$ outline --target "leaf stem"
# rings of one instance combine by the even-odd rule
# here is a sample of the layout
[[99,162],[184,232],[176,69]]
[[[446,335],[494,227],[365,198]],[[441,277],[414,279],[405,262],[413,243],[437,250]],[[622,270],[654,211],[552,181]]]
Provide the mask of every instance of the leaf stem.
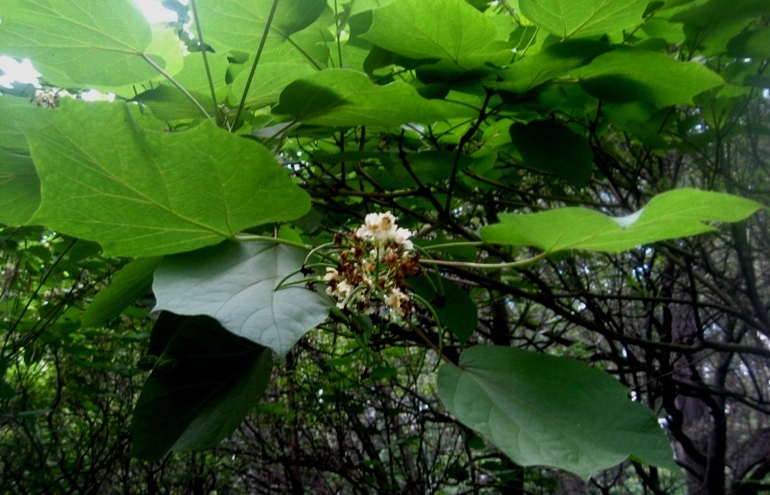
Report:
[[220,116],[218,110],[218,104],[212,75],[208,60],[206,47],[204,42],[202,30],[200,24],[196,3],[196,0],[191,0],[190,3],[191,10],[196,28],[199,43],[203,59],[205,69],[208,81],[215,113],[217,119],[217,123],[220,123]]
[[235,129],[245,106],[245,104],[250,87],[262,53],[278,6],[279,0],[273,0],[270,12],[261,38],[260,43],[245,86],[241,100],[238,107],[233,125],[233,129]]
[[444,266],[449,266],[467,268],[494,269],[507,268],[514,268],[527,266],[546,257],[550,253],[544,252],[536,256],[522,260],[512,262],[494,263],[485,263],[469,262],[451,261],[428,259],[420,259],[420,263]]
[[161,67],[146,54],[142,53],[141,55],[143,59],[162,75],[172,84],[184,94],[203,114],[207,119],[211,119],[210,115],[197,99],[185,88]]

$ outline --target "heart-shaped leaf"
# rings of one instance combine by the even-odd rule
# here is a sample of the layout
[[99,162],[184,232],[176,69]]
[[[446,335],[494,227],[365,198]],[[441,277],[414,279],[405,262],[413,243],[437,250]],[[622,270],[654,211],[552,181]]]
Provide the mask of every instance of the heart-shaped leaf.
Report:
[[596,211],[583,208],[564,208],[529,214],[500,214],[501,223],[483,227],[480,232],[485,242],[495,244],[536,246],[547,252],[577,249],[606,252],[620,252],[641,245],[674,238],[690,236],[714,230],[715,228],[703,222],[736,222],[746,218],[762,207],[759,203],[736,196],[684,188],[656,195],[645,208],[625,217],[611,217]]
[[492,346],[476,346],[463,351],[459,367],[445,364],[439,369],[438,383],[439,393],[448,410],[464,424],[487,437],[515,462],[523,466],[543,465],[556,467],[587,477],[596,472],[613,466],[632,456],[649,464],[676,470],[670,445],[654,414],[643,405],[628,401],[625,388],[609,375],[573,360],[506,347]]
[[[155,275],[153,289],[157,299],[156,310],[164,310],[187,315],[205,314],[218,320],[227,330],[273,350],[282,357],[307,332],[321,323],[327,316],[331,303],[327,296],[301,286],[290,286],[275,290],[279,283],[301,269],[307,253],[300,249],[270,242],[258,241],[254,242],[230,242],[188,253],[165,257]],[[298,273],[283,283],[302,277]]]
[[182,323],[172,330],[173,335],[144,385],[133,415],[132,428],[133,456],[151,460],[161,459],[171,450],[179,451],[198,450],[214,447],[237,428],[268,384],[273,364],[271,353],[265,348],[233,335],[222,329],[214,319],[199,316],[182,320],[174,319],[172,323]]

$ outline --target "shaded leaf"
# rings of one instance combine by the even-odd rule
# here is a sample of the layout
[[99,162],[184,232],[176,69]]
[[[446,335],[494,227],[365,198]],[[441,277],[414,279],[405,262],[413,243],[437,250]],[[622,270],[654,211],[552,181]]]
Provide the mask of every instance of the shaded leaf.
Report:
[[[0,43],[5,54],[34,59],[35,66],[49,83],[61,87],[81,87],[85,84],[108,86],[118,86],[146,81],[158,77],[158,72],[143,57],[147,56],[160,66],[165,67],[167,62],[162,56],[152,55],[148,49],[153,39],[153,32],[148,22],[132,2],[123,1],[103,2],[87,0],[4,0],[0,33]],[[175,53],[169,54],[168,58],[181,56],[181,50],[177,45]]]
[[178,451],[200,450],[213,447],[234,432],[254,405],[258,396],[263,393],[269,381],[273,364],[271,354],[267,349],[235,336],[224,330],[212,319],[205,317],[194,317],[186,320],[174,334],[144,385],[133,414],[132,425],[132,456],[155,461],[161,459],[171,450]]
[[256,142],[237,137],[207,121],[185,132],[158,132],[140,127],[132,120],[128,105],[120,104],[67,102],[50,123],[42,127],[26,129],[42,188],[42,201],[33,221],[74,236],[99,242],[108,256],[152,256],[184,251],[218,243],[246,228],[260,224],[297,218],[309,209],[309,196],[292,183],[268,150]]
[[[259,65],[250,86],[246,102],[247,106],[260,107],[278,102],[282,90],[291,82],[314,73],[315,69],[306,64],[294,62],[266,62]],[[245,89],[249,74],[249,70],[244,70],[235,79],[232,86],[233,93],[239,100]]]
[[564,208],[530,214],[500,214],[501,223],[481,228],[481,234],[484,242],[494,244],[535,246],[547,252],[577,249],[606,252],[618,252],[654,242],[699,234],[716,229],[704,222],[736,222],[744,219],[763,207],[759,203],[732,195],[688,189],[679,189],[656,195],[642,210],[624,217],[611,217],[595,211],[583,208]]
[[[164,310],[187,315],[205,314],[217,319],[227,330],[273,350],[282,357],[307,332],[321,323],[326,318],[331,302],[326,296],[299,285],[274,290],[282,280],[301,269],[307,253],[297,248],[261,241],[230,242],[188,253],[165,257],[155,275],[153,289],[157,299],[155,311]],[[301,278],[301,274],[295,274],[289,280]]]
[[609,375],[573,360],[511,348],[494,346],[477,346],[465,350],[461,356],[459,367],[445,364],[439,369],[438,384],[440,396],[447,409],[463,423],[488,438],[517,464],[524,466],[545,465],[567,470],[585,478],[598,471],[614,466],[631,456],[646,463],[676,470],[670,445],[654,414],[643,405],[628,401],[626,389]]
[[766,0],[708,0],[707,2],[695,4],[692,8],[680,12],[671,17],[671,22],[680,22],[699,29],[712,29],[716,26],[724,25],[743,20],[747,20],[770,13],[770,1]]
[[595,97],[613,102],[628,102],[638,100],[650,102],[662,107],[678,104],[693,104],[693,97],[702,92],[724,84],[724,80],[718,75],[697,62],[680,62],[662,53],[657,53],[639,49],[620,48],[598,56],[587,66],[579,71],[580,86]]
[[520,0],[519,4],[523,15],[540,27],[561,38],[577,36],[587,37],[616,32],[636,27],[642,23],[642,16],[648,4],[648,0]]
[[279,105],[274,108],[273,113],[279,115],[288,115],[298,121],[308,124],[331,126],[379,125],[385,127],[396,126],[411,122],[430,123],[444,119],[444,115],[432,101],[422,98],[413,86],[402,82],[394,82],[385,86],[378,86],[371,82],[365,74],[356,71],[344,69],[331,69],[318,72],[305,78],[296,80],[288,85],[281,94]]
[[597,41],[593,40],[575,39],[549,45],[540,52],[517,61],[509,68],[498,73],[506,80],[495,84],[494,87],[513,92],[521,93],[559,76],[565,75],[571,70],[587,64],[594,58],[609,49],[609,43],[603,40]]
[[553,173],[573,186],[582,187],[586,185],[591,175],[593,164],[593,154],[587,138],[578,134],[566,125],[560,122],[552,120],[531,122],[527,124],[513,123],[509,130],[512,142],[522,156],[525,166]]
[[128,264],[115,273],[109,285],[96,294],[93,300],[82,314],[80,324],[84,327],[98,326],[120,315],[124,309],[151,292],[153,271],[159,266],[161,258],[157,257],[151,258],[140,258]]
[[741,58],[753,58],[762,59],[770,57],[770,28],[763,28],[744,32],[730,40],[727,46],[728,54],[734,57]]
[[448,329],[463,343],[473,334],[478,324],[478,308],[469,295],[456,284],[448,279],[441,277],[440,282],[432,275],[425,275],[433,279],[433,284],[424,277],[409,279],[410,289],[429,302],[440,319],[440,323]]

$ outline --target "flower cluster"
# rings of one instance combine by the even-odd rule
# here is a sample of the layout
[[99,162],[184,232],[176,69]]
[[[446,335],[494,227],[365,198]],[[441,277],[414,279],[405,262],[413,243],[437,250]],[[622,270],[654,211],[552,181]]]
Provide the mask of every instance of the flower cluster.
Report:
[[48,108],[56,108],[57,95],[55,91],[45,91],[38,89],[35,93],[31,100],[31,101],[35,103],[37,107]]
[[412,310],[414,303],[407,290],[405,278],[420,274],[419,257],[409,239],[413,233],[397,226],[395,218],[390,212],[367,214],[364,224],[349,236],[339,235],[334,239],[339,249],[339,262],[336,268],[328,267],[323,280],[327,285],[326,291],[336,302],[337,307],[341,309],[347,308],[363,314],[372,314],[377,313],[393,321],[403,320]]

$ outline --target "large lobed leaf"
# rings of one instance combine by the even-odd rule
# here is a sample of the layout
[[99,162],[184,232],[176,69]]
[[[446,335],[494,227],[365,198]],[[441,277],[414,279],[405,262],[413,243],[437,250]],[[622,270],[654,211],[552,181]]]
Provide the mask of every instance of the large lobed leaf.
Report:
[[493,44],[497,37],[497,30],[493,22],[463,0],[396,0],[386,6],[373,11],[373,20],[371,28],[361,37],[387,50],[416,59],[445,59],[467,69],[480,65],[497,51]]
[[40,184],[32,160],[29,156],[11,153],[0,148],[0,223],[8,225],[20,225],[26,223],[38,208],[40,200]]
[[[60,87],[81,87],[85,85],[118,86],[143,82],[158,76],[158,72],[143,57],[147,57],[162,68],[171,60],[182,56],[178,41],[174,46],[161,42],[162,50],[152,50],[153,30],[133,2],[126,0],[4,0],[0,9],[0,45],[4,54],[31,58],[47,82]],[[159,31],[156,36],[163,39],[165,35]],[[161,51],[162,55],[154,55],[155,51]]]
[[331,126],[343,126],[376,125],[386,127],[402,125],[410,122],[431,123],[444,119],[446,115],[440,109],[437,102],[423,98],[412,85],[399,81],[383,86],[379,86],[370,81],[366,75],[356,71],[344,69],[331,69],[321,71],[288,84],[281,94],[279,105],[273,110],[273,114],[290,116],[296,120],[308,124]]
[[296,219],[309,209],[309,195],[292,183],[268,150],[256,142],[237,137],[207,121],[185,132],[162,132],[139,127],[132,118],[129,106],[122,104],[93,104],[66,102],[56,117],[44,126],[25,128],[41,184],[42,202],[32,221],[71,235],[99,242],[109,256],[153,256],[191,250],[220,242],[247,228],[264,223]]
[[321,323],[328,315],[330,301],[326,296],[301,286],[290,286],[275,290],[279,283],[294,273],[287,281],[296,280],[307,253],[298,248],[261,241],[230,242],[188,253],[165,257],[155,275],[153,290],[157,299],[156,311],[164,310],[187,315],[208,315],[218,320],[227,330],[273,350],[282,357],[307,332]]
[[486,437],[515,462],[523,466],[543,465],[557,467],[585,477],[619,463],[631,456],[648,464],[675,469],[671,448],[652,411],[627,399],[625,388],[609,375],[573,360],[511,348],[494,346],[476,346],[464,351],[458,366],[444,364],[439,370],[438,385],[440,396],[447,409],[463,423]]
[[520,0],[521,11],[529,19],[540,27],[561,38],[597,36],[633,28],[642,23],[642,16],[648,4],[648,0]]
[[588,92],[598,98],[613,102],[647,101],[661,107],[679,104],[693,104],[693,97],[702,92],[726,84],[721,77],[698,62],[680,62],[667,55],[644,50],[623,47],[597,56],[590,64],[579,71],[580,86]]
[[625,217],[612,217],[586,208],[565,208],[530,214],[500,214],[501,223],[481,228],[481,234],[484,241],[491,244],[535,246],[546,252],[553,252],[574,249],[608,252],[618,252],[654,242],[699,234],[715,230],[715,228],[703,222],[733,222],[743,220],[762,207],[759,203],[739,197],[720,193],[686,189],[678,189],[655,196],[644,209]]
[[173,328],[155,328],[153,332],[169,333],[171,337],[144,385],[133,414],[132,425],[132,456],[150,460],[161,460],[170,450],[179,451],[199,450],[213,447],[234,432],[268,385],[273,364],[271,353],[265,348],[226,332],[212,319],[204,317],[160,319],[158,325],[169,325]]
[[[236,51],[256,53],[274,0],[217,0],[211,1],[199,2],[198,9],[200,22],[207,44],[211,45],[217,52]],[[293,35],[311,25],[323,12],[327,7],[326,0],[281,0],[278,5],[267,41],[266,47],[268,51],[285,42]]]

